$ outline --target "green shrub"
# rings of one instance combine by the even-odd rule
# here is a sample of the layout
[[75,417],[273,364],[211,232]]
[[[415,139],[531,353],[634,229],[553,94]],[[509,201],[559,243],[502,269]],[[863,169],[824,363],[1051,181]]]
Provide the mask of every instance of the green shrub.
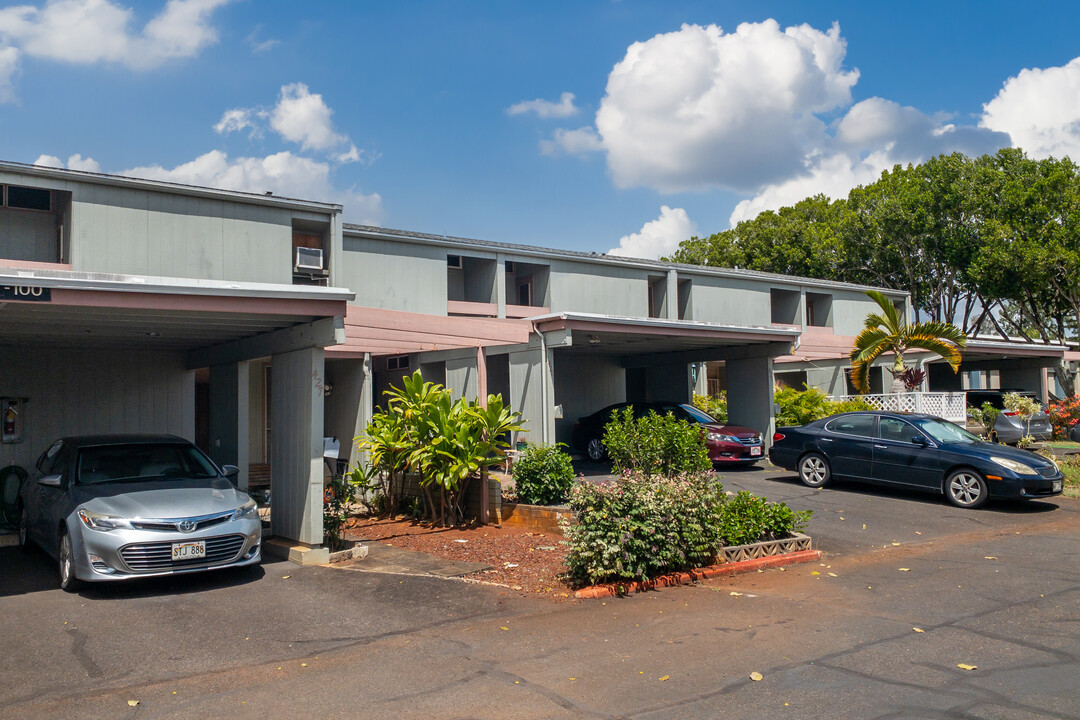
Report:
[[576,516],[577,524],[564,527],[569,551],[566,562],[571,576],[580,583],[594,583],[615,580],[643,579],[660,574],[702,566],[712,563],[722,542],[719,533],[721,513],[725,498],[721,485],[704,473],[680,478],[651,477],[639,474],[629,474],[612,483],[599,484],[579,483],[570,492],[570,506]]
[[570,457],[560,449],[560,445],[552,446],[537,444],[529,444],[514,463],[512,474],[517,494],[520,502],[539,505],[555,505],[565,502],[574,480],[574,472]]
[[707,471],[712,467],[705,444],[705,439],[700,427],[675,418],[671,413],[661,416],[653,412],[640,418],[635,418],[631,408],[627,406],[621,413],[613,412],[611,421],[605,426],[604,443],[616,472],[629,471],[670,477],[686,473]]
[[720,422],[725,423],[728,421],[728,406],[726,392],[722,390],[719,394],[710,396],[693,395],[692,404],[699,409],[709,414]]
[[726,501],[721,516],[720,535],[724,545],[730,546],[747,544],[780,538],[794,531],[805,529],[812,511],[793,511],[785,503],[770,503],[764,498],[743,491]]
[[795,512],[782,503],[771,503],[743,491],[729,500],[711,475],[698,473],[675,478],[650,477],[638,474],[627,474],[616,482],[599,485],[580,483],[570,491],[570,504],[578,524],[564,526],[569,552],[566,560],[571,577],[581,583],[641,579],[712,564],[722,545],[744,544],[778,538],[805,528],[810,516],[810,511]]
[[776,426],[798,426],[839,413],[846,412],[872,410],[875,408],[864,400],[856,399],[844,401],[833,401],[821,391],[815,388],[808,388],[802,391],[786,387],[777,387],[774,394],[774,401],[779,407],[776,419]]

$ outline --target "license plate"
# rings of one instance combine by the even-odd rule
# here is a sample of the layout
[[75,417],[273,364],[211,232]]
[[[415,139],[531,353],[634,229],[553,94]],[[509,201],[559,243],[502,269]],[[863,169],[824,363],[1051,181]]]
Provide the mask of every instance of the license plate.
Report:
[[1063,482],[1059,480],[1060,481],[1053,481],[1052,486],[1052,492],[1059,492],[1063,490]]
[[750,456],[760,456],[762,453],[762,447],[750,447]]
[[206,554],[205,541],[199,541],[186,542],[172,544],[172,560],[175,561],[198,559],[204,558]]

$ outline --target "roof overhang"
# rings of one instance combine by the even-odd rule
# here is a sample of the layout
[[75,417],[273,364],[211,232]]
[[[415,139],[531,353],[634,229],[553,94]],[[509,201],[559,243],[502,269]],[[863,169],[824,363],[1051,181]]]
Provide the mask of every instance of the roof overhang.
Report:
[[[331,288],[86,273],[67,271],[0,268],[0,344],[32,347],[154,349],[192,352],[225,347],[231,343],[246,342],[250,353],[256,350],[250,339],[257,337],[274,338],[275,342],[261,345],[269,349],[298,345],[323,346],[340,341],[333,329],[342,325],[351,291]],[[232,351],[234,359],[244,359]]]
[[554,313],[530,319],[539,332],[565,331],[570,338],[565,351],[575,354],[621,356],[625,366],[673,364],[744,358],[753,356],[774,357],[789,353],[800,334],[799,329],[735,325],[656,318],[636,318],[584,313]]

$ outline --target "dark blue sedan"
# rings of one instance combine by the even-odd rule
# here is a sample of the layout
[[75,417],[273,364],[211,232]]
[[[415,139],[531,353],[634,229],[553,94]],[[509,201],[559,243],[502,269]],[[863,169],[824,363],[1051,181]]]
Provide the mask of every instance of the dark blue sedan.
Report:
[[834,477],[945,494],[951,503],[962,508],[978,508],[990,497],[1024,499],[1047,497],[1062,494],[1064,476],[1052,461],[1035,453],[985,441],[951,422],[929,415],[874,412],[856,412],[833,416],[798,427],[782,427],[777,430],[769,456],[772,463],[787,470],[797,471],[802,482],[809,487],[821,488]]

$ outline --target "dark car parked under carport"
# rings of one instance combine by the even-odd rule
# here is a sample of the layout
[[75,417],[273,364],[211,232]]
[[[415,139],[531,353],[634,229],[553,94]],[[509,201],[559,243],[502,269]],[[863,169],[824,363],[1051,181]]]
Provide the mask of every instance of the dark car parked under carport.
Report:
[[798,472],[803,483],[811,487],[822,487],[835,477],[944,494],[955,505],[966,508],[979,507],[990,497],[1027,499],[1059,495],[1063,489],[1063,475],[1053,461],[1032,452],[985,441],[951,422],[930,415],[857,412],[833,416],[798,427],[782,427],[777,430],[769,455],[771,461],[782,468]]

